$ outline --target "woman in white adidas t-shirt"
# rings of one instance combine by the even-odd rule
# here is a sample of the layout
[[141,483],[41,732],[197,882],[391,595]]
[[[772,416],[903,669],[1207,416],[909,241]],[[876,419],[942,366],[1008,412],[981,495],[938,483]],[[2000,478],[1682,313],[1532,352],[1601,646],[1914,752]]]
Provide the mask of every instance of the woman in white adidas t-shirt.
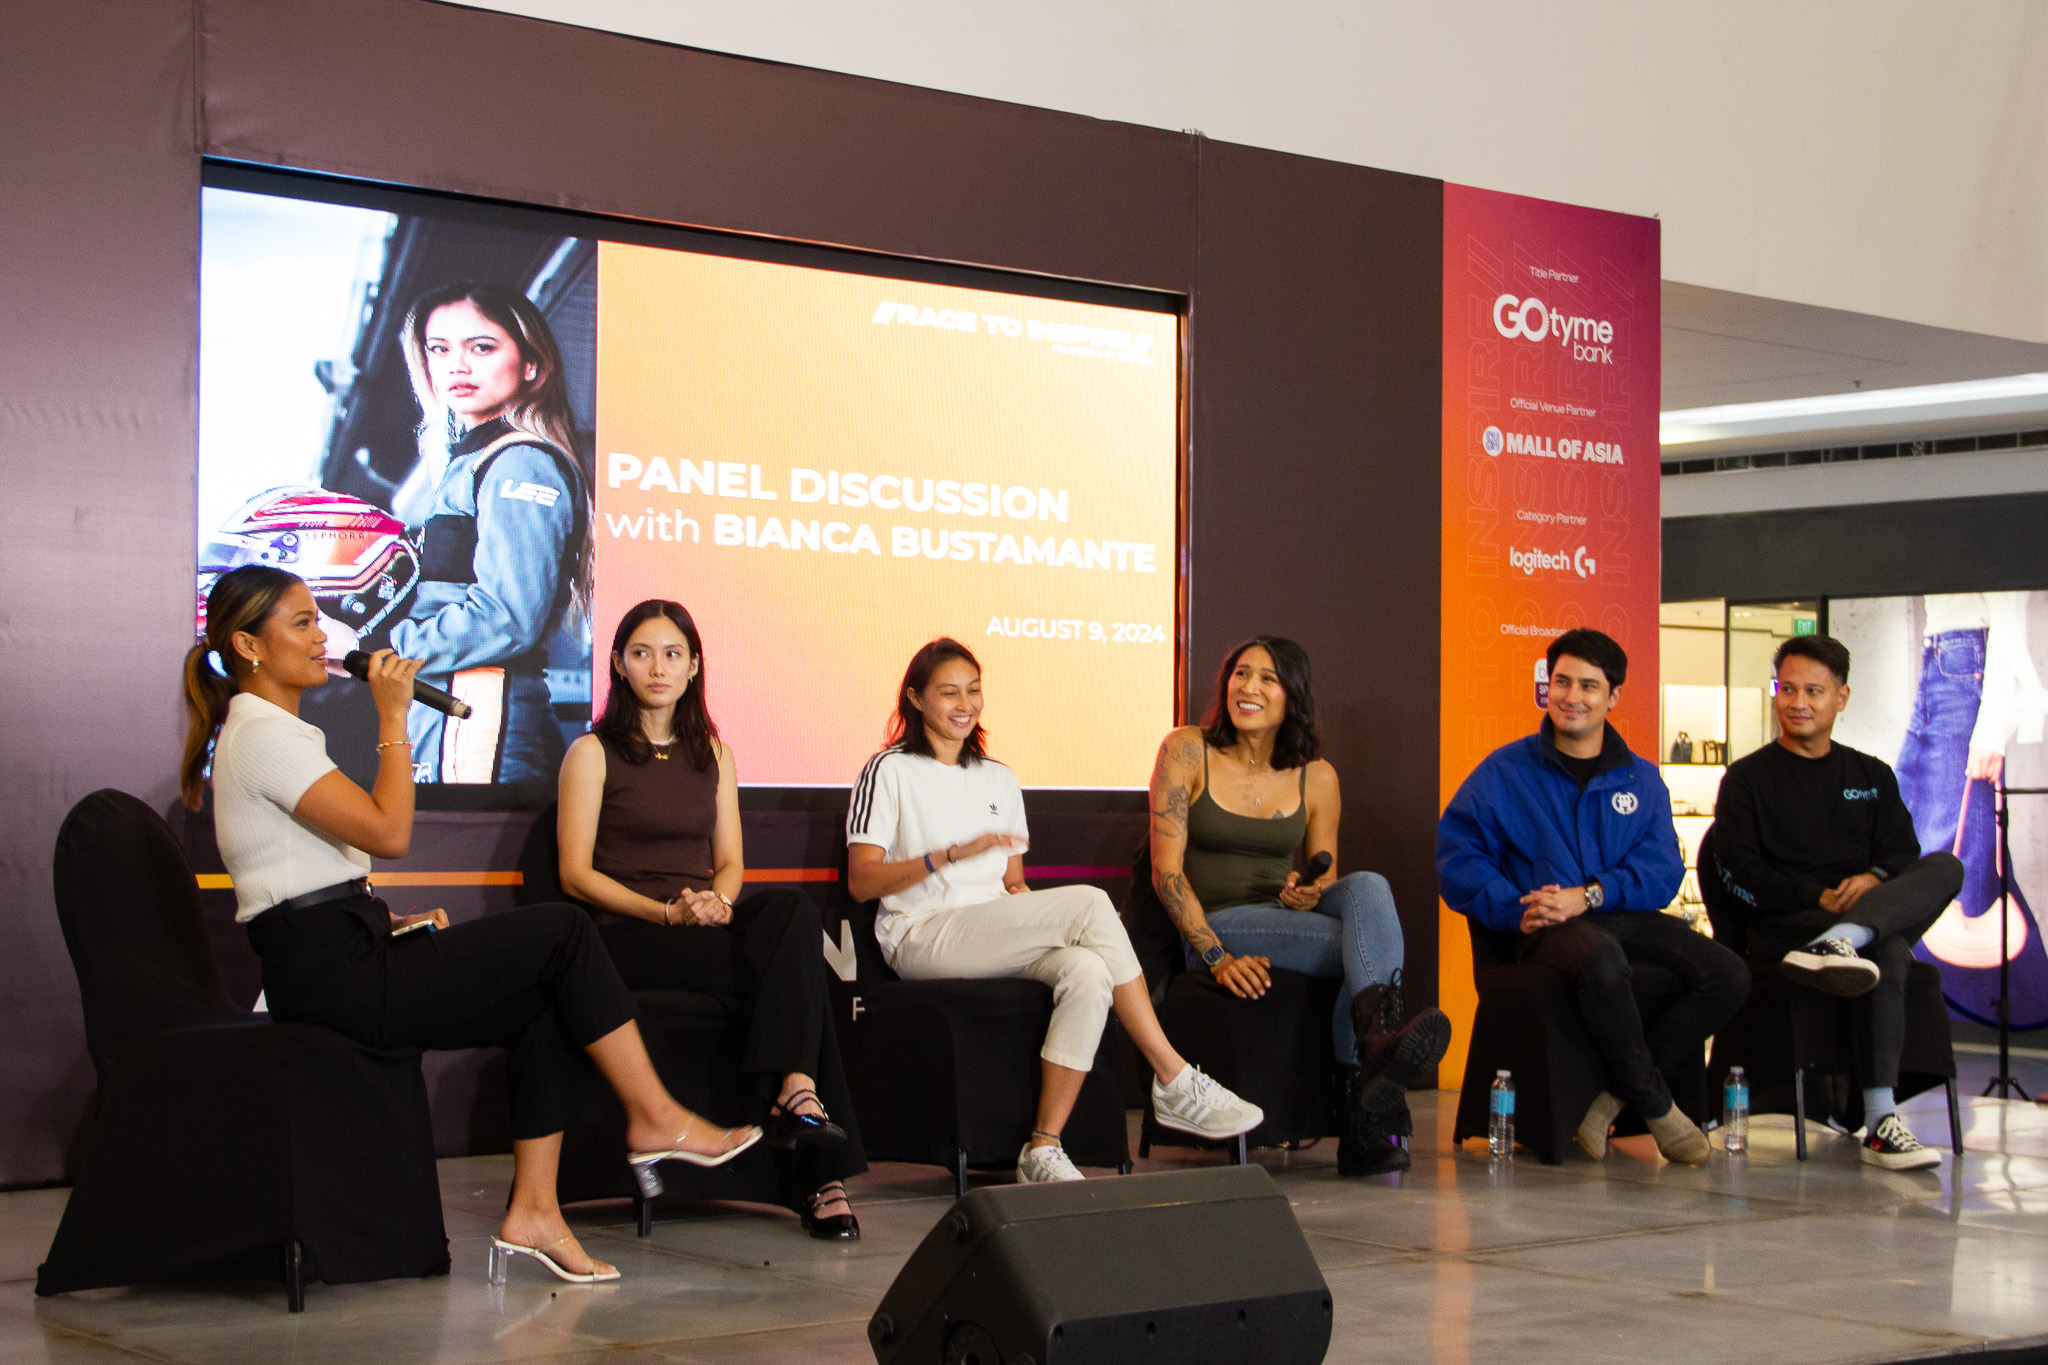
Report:
[[[659,1193],[661,1160],[718,1166],[760,1139],[759,1127],[721,1131],[679,1105],[660,1084],[638,1032],[632,1002],[593,924],[582,910],[565,904],[522,906],[449,927],[445,914],[393,916],[369,889],[370,857],[403,858],[409,846],[415,807],[406,723],[419,663],[379,650],[367,675],[379,722],[378,775],[367,793],[329,760],[322,731],[298,718],[301,693],[328,681],[326,642],[314,599],[303,580],[273,566],[245,565],[220,576],[207,595],[205,636],[187,653],[184,680],[190,722],[181,777],[185,802],[198,810],[211,780],[217,841],[262,968],[268,1010],[278,1020],[322,1025],[374,1048],[508,1047],[514,1166],[512,1194],[490,1255],[491,1279],[502,1284],[508,1259],[531,1255],[561,1278],[580,1283],[618,1279],[618,1270],[585,1254],[556,1203],[556,1174],[564,1126],[598,1117],[592,1062],[618,1093],[627,1114],[628,1159],[645,1193]],[[397,937],[422,920],[435,926]]]
[[1018,1180],[1028,1183],[1082,1178],[1060,1147],[1060,1134],[1091,1068],[1111,1008],[1156,1075],[1151,1094],[1159,1123],[1209,1138],[1233,1137],[1262,1123],[1263,1113],[1186,1063],[1162,1032],[1124,927],[1104,891],[1084,884],[1034,891],[1025,884],[1022,857],[1028,838],[1021,788],[1013,772],[986,755],[981,669],[965,645],[943,637],[922,647],[910,662],[897,698],[888,746],[866,764],[852,794],[848,815],[849,889],[857,900],[881,899],[876,933],[886,961],[903,979],[1028,977],[1052,987],[1055,1002],[1042,1051],[1042,1084],[1032,1136],[1019,1155]]

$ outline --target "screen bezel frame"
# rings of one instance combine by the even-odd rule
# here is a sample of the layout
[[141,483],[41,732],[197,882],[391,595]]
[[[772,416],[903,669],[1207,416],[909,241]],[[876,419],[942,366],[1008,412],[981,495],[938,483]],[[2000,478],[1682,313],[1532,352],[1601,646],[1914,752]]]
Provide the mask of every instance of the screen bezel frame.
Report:
[[[863,276],[1129,309],[1173,318],[1176,405],[1171,692],[1173,727],[1188,723],[1189,604],[1186,560],[1191,531],[1190,297],[1182,293],[998,267],[902,255],[846,245],[720,230],[567,209],[209,156],[201,161],[200,190],[219,189],[525,231],[606,241]],[[421,811],[482,813],[539,810],[553,800],[553,792],[533,790],[529,784],[434,784],[419,791]],[[740,783],[742,810],[835,810],[852,784],[792,786]],[[1126,787],[1027,787],[1035,807],[1049,798],[1056,809],[1078,811],[1123,808],[1147,786]]]

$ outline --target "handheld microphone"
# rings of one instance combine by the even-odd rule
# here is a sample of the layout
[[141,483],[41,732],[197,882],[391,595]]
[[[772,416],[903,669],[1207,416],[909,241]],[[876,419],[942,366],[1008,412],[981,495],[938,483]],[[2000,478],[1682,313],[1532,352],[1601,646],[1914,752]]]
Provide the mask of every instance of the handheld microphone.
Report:
[[1327,851],[1322,851],[1315,854],[1306,865],[1298,884],[1305,886],[1314,882],[1327,872],[1332,862],[1332,855]]
[[[413,700],[418,703],[458,719],[466,719],[472,715],[472,707],[445,691],[415,679],[413,683]],[[348,653],[341,662],[344,670],[355,678],[366,679],[371,657],[365,652],[359,650]]]

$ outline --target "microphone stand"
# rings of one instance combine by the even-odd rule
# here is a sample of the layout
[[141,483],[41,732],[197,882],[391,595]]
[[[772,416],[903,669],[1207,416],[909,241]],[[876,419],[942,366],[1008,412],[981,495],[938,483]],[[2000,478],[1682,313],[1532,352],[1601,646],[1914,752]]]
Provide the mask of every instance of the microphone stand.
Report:
[[2031,1098],[2010,1071],[2010,953],[2009,938],[2012,889],[2011,856],[2009,841],[2010,811],[2006,796],[2048,794],[2048,787],[2006,788],[2002,770],[1996,787],[1999,837],[2001,899],[1999,930],[2001,957],[1999,968],[1999,993],[1995,1001],[1998,1023],[1998,1072],[1983,1091],[1983,1097],[2011,1098],[2014,1094],[2024,1102]]

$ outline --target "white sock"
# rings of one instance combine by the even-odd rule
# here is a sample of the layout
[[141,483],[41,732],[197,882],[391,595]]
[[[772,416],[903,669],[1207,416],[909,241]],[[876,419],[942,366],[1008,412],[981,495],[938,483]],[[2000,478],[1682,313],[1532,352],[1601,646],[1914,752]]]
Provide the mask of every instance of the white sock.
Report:
[[1897,1106],[1893,1087],[1870,1087],[1862,1090],[1866,1127],[1872,1131],[1883,1118],[1896,1112]]
[[1851,948],[1859,950],[1869,945],[1875,938],[1875,931],[1867,925],[1845,922],[1832,927],[1812,942],[1818,942],[1824,939],[1836,939],[1846,942]]

